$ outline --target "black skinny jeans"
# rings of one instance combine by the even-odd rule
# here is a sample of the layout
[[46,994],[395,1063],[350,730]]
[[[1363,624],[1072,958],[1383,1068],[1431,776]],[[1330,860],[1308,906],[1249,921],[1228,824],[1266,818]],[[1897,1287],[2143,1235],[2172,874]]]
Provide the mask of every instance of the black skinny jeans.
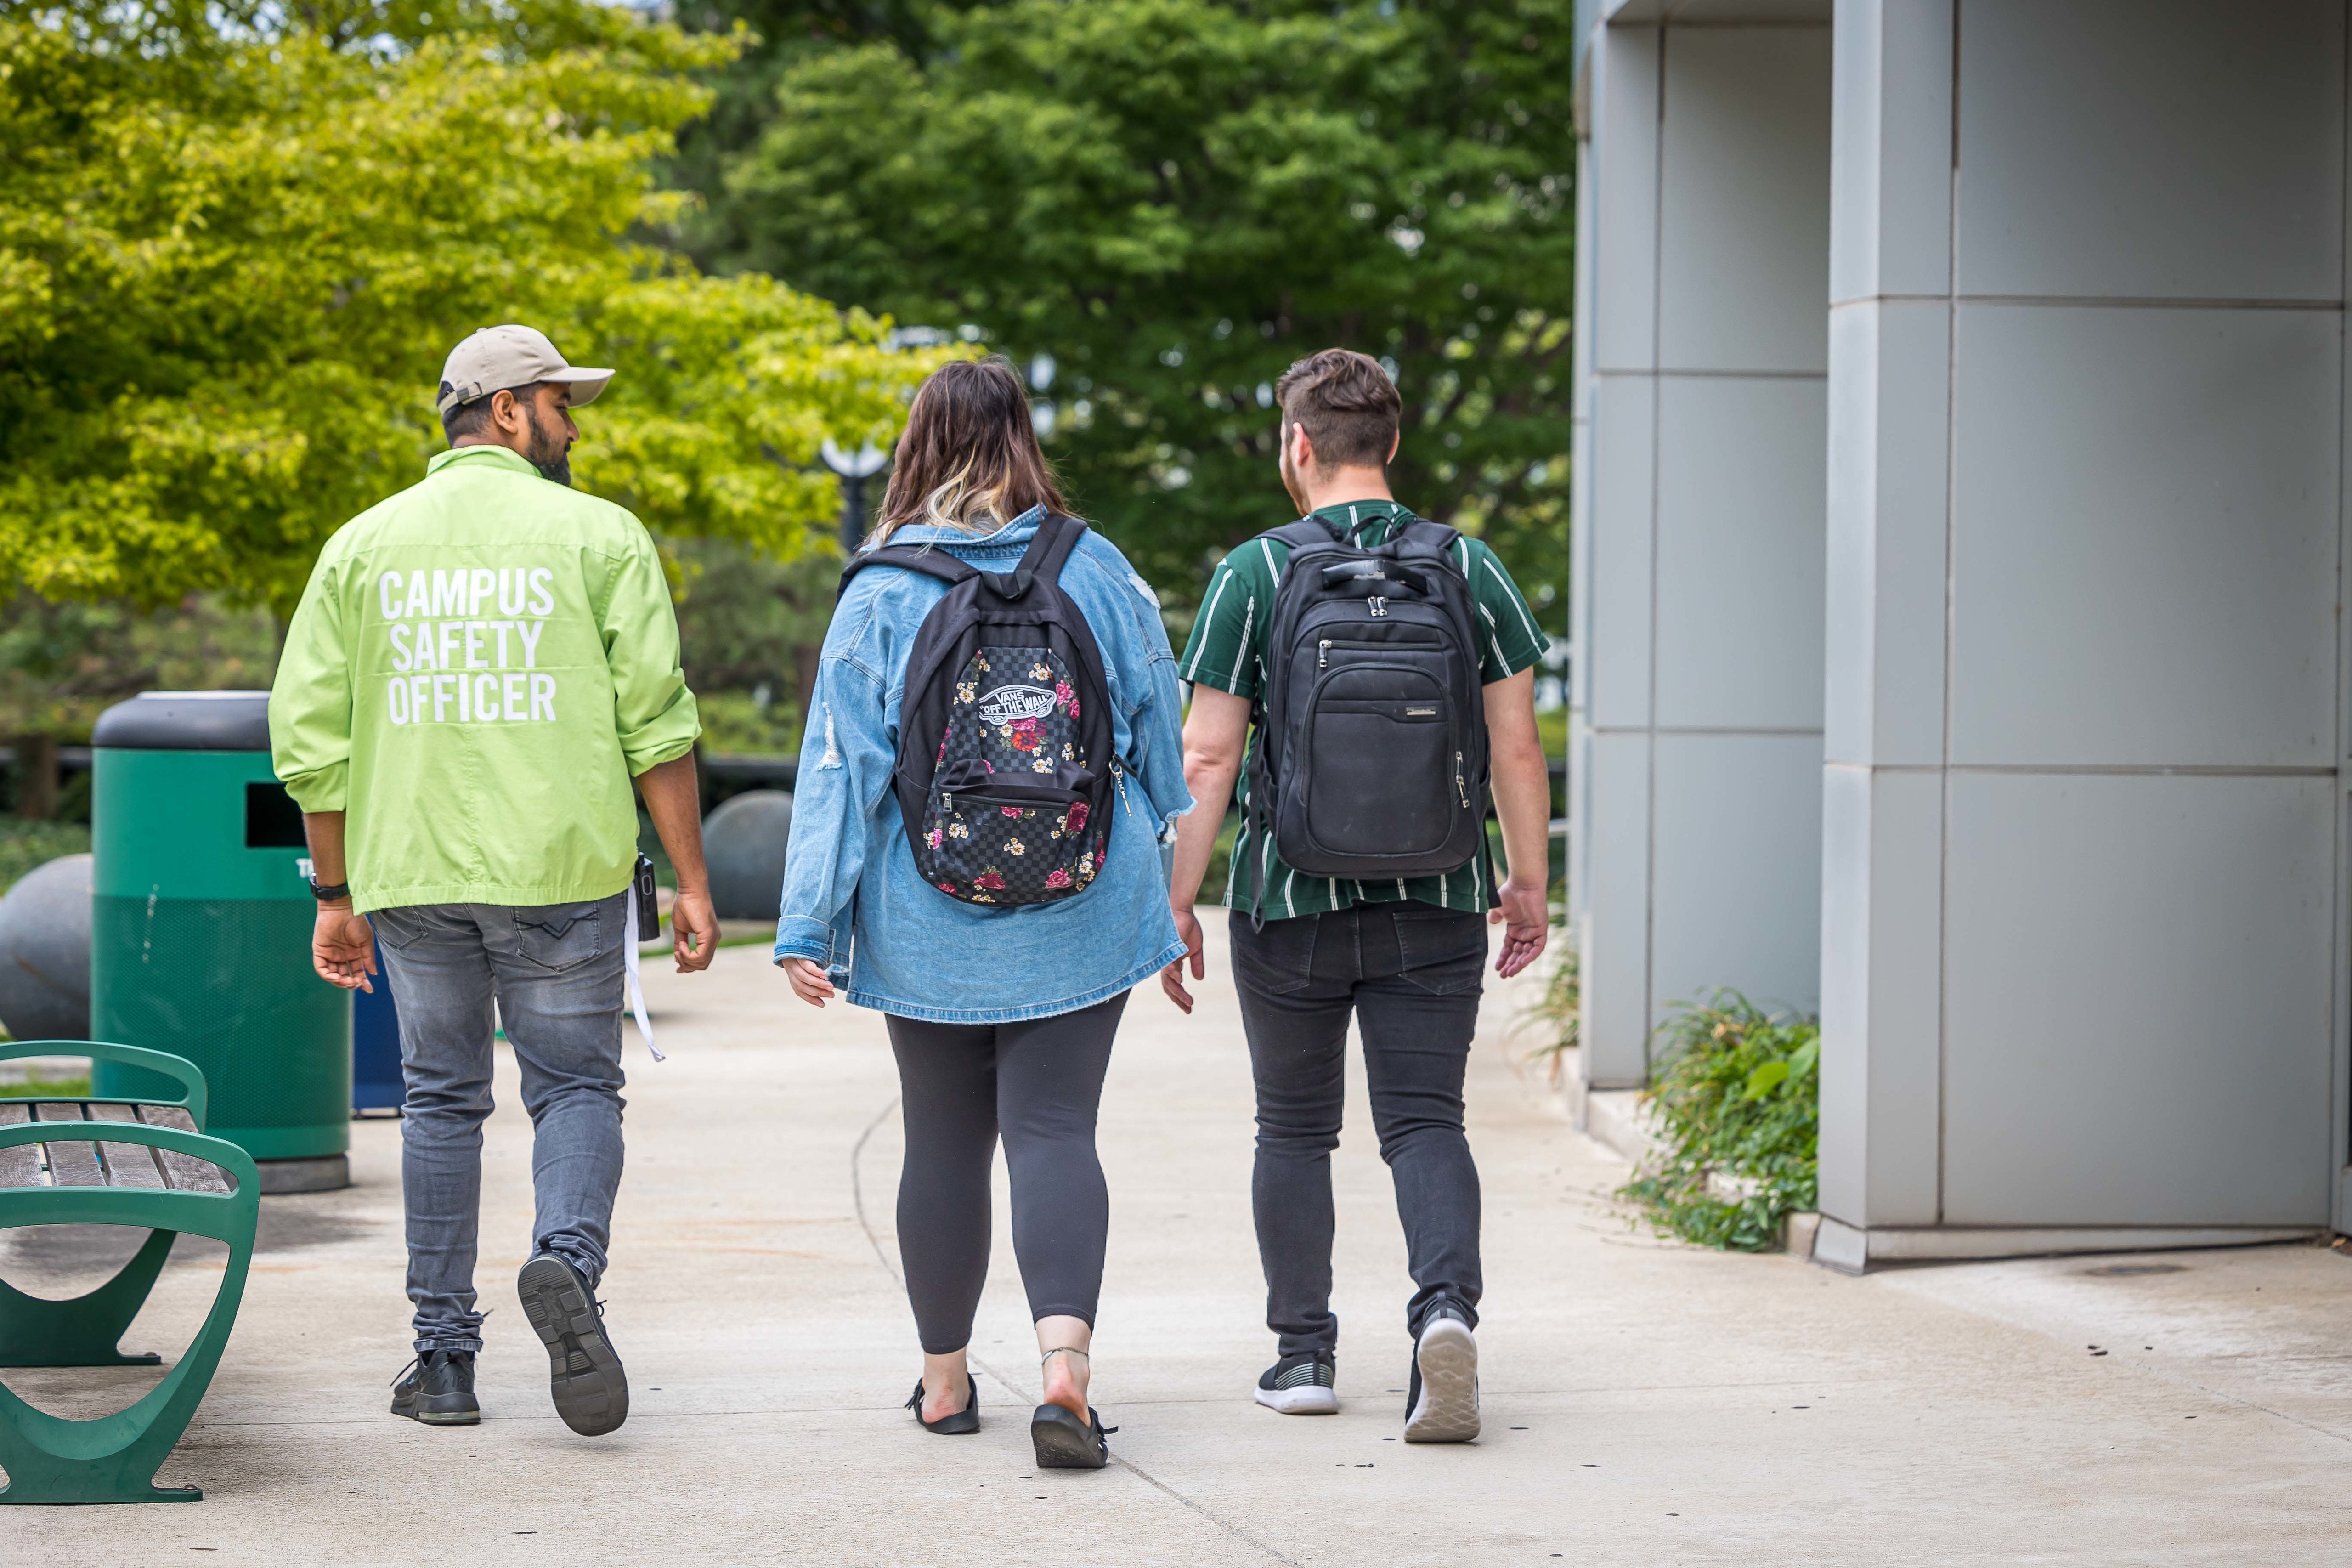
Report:
[[1334,1223],[1329,1160],[1342,1130],[1346,1033],[1352,1014],[1361,1035],[1372,1114],[1382,1159],[1391,1168],[1415,1290],[1407,1306],[1407,1330],[1416,1336],[1431,1306],[1450,1299],[1475,1321],[1481,1293],[1479,1183],[1464,1131],[1463,1085],[1487,952],[1485,917],[1409,900],[1267,922],[1260,931],[1238,912],[1230,926],[1237,990],[1255,1079],[1258,1121],[1252,1204],[1268,1294],[1267,1319],[1283,1355],[1335,1350],[1339,1323],[1329,1306]]
[[905,1152],[896,1213],[903,1270],[923,1351],[942,1355],[966,1347],[989,1266],[992,1226],[991,1176],[996,1141],[1002,1130],[1010,1179],[1014,1247],[1034,1320],[1052,1315],[1076,1316],[1093,1326],[1107,1244],[1108,1192],[1095,1146],[1097,1115],[1111,1048],[1127,998],[1124,994],[1091,1007],[1044,1018],[992,1025],[949,1025],[888,1016],[887,1026],[901,1080]]

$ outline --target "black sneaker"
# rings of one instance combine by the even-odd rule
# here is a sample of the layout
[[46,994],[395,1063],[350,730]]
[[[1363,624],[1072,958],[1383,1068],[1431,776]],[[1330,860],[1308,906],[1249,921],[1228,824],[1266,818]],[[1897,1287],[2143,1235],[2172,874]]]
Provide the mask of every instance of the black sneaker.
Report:
[[1259,1378],[1255,1395],[1256,1403],[1281,1413],[1297,1415],[1325,1415],[1337,1413],[1340,1405],[1336,1394],[1335,1359],[1328,1352],[1315,1352],[1283,1356]]
[[465,1426],[479,1424],[479,1408],[474,1390],[475,1358],[472,1352],[436,1350],[419,1353],[395,1385],[390,1413],[431,1426]]
[[534,1256],[521,1269],[517,1285],[523,1310],[551,1355],[551,1390],[557,1413],[574,1432],[588,1436],[604,1435],[620,1427],[627,1418],[628,1393],[625,1371],[602,1325],[603,1311],[580,1272],[566,1259],[551,1252]]
[[1416,1344],[1408,1389],[1404,1440],[1411,1443],[1463,1442],[1476,1437],[1480,1430],[1477,1349],[1466,1312],[1449,1300],[1432,1309],[1423,1321]]

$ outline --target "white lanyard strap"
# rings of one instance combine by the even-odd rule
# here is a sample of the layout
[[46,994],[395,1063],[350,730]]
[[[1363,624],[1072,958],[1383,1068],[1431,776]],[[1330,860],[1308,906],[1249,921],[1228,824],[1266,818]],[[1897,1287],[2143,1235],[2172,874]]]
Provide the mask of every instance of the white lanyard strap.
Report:
[[642,987],[639,950],[641,937],[639,930],[636,896],[634,886],[625,897],[625,964],[626,994],[640,1034],[656,1062],[667,1061],[666,1055],[657,1047],[648,1017]]

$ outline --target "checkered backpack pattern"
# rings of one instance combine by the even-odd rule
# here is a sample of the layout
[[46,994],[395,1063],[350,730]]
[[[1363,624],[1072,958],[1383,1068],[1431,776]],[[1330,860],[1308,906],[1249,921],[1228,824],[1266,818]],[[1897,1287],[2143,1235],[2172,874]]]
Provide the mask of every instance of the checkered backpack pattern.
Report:
[[1005,908],[1074,897],[1090,885],[1104,865],[1119,774],[1102,659],[1083,614],[1058,588],[1058,574],[1087,525],[1056,514],[1045,521],[1018,565],[1009,573],[985,573],[933,546],[891,546],[860,554],[844,571],[843,587],[860,571],[883,566],[922,572],[949,584],[918,631],[907,667],[894,785],[917,868],[941,893],[971,904]]

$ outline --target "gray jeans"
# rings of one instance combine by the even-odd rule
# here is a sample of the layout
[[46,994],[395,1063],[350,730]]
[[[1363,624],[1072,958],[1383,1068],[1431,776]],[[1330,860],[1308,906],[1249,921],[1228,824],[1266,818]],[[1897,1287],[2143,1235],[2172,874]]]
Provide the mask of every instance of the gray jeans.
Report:
[[371,916],[397,1005],[404,1079],[403,1179],[415,1350],[480,1350],[474,1279],[479,1210],[481,1126],[492,1109],[494,1001],[520,1069],[523,1102],[535,1125],[533,1251],[554,1251],[576,1266],[593,1288],[605,1268],[611,1214],[623,1166],[621,1033],[625,983],[625,892],[600,901],[531,908],[467,904],[380,909]]

